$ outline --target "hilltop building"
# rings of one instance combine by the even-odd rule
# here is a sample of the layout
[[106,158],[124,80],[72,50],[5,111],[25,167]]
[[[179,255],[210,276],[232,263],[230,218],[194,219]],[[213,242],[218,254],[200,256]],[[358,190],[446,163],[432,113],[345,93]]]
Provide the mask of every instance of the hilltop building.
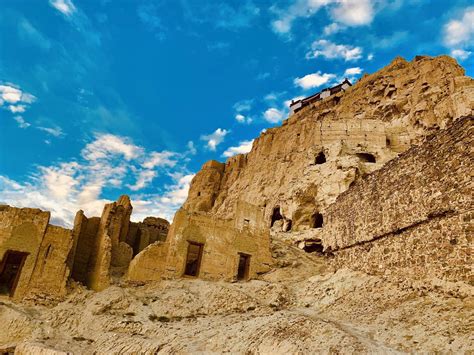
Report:
[[332,87],[326,88],[321,91],[310,96],[302,99],[291,102],[290,107],[290,113],[291,115],[299,111],[303,108],[313,103],[324,99],[339,92],[347,90],[352,85],[349,80],[345,77],[344,81],[337,85]]

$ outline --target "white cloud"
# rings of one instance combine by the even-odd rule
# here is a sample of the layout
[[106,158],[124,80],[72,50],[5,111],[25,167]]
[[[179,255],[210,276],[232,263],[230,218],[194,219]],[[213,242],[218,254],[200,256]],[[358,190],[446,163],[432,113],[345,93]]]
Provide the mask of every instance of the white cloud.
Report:
[[[36,97],[29,93],[23,91],[16,85],[8,83],[0,84],[0,107],[9,111],[14,114],[24,113],[26,110],[29,104],[33,103],[36,99]],[[25,121],[22,116],[15,116],[14,119],[18,123],[20,128],[28,128],[31,124]],[[2,106],[6,103],[9,105]]]
[[172,158],[175,158],[177,154],[173,152],[165,151],[161,152],[152,152],[149,157],[141,166],[147,169],[152,169],[156,167],[174,167],[177,162],[177,161]]
[[128,139],[110,134],[104,134],[102,135],[97,135],[95,140],[87,145],[81,154],[87,160],[96,160],[108,158],[110,154],[118,154],[123,155],[126,160],[130,160],[139,156],[143,149],[140,147],[130,143]]
[[371,0],[336,0],[336,6],[332,8],[331,13],[332,17],[335,21],[339,22],[348,26],[358,26],[370,24],[372,21],[374,16],[374,12],[373,5]]
[[359,67],[352,67],[354,68],[349,68],[345,70],[344,75],[345,76],[349,76],[358,75],[362,73],[362,69]]
[[373,60],[374,56],[373,53],[369,53],[371,54],[368,54],[367,59],[369,61]]
[[161,198],[161,202],[166,203],[170,203],[173,205],[179,205],[185,202],[189,190],[190,184],[195,175],[193,174],[184,175],[180,174],[176,174],[173,176],[175,183],[170,186],[166,194]]
[[26,122],[22,116],[14,116],[13,119],[17,122],[19,127],[25,129],[23,128],[27,128],[32,125],[30,123]]
[[59,11],[66,16],[70,16],[71,15],[76,11],[76,7],[75,6],[72,2],[71,0],[49,0],[49,4],[57,10]]
[[362,56],[362,48],[358,47],[354,47],[349,45],[337,44],[327,40],[316,40],[312,45],[312,51],[308,52],[305,58],[316,58],[320,56],[324,57],[328,59],[336,59],[340,58],[346,61],[354,61],[360,59]]
[[149,185],[152,181],[157,175],[157,172],[153,170],[142,170],[137,174],[137,178],[135,184],[128,184],[127,186],[133,191],[137,191],[142,189]]
[[7,85],[0,85],[0,94],[3,100],[4,101],[10,103],[15,104],[21,100],[21,96],[22,94],[21,90],[18,89],[14,87]]
[[61,128],[59,127],[37,127],[37,129],[41,130],[55,137],[60,137],[64,135],[64,134]]
[[321,86],[322,85],[326,84],[336,77],[334,74],[324,73],[322,74],[319,70],[318,72],[306,75],[303,77],[294,79],[294,84],[304,89],[308,89]]
[[472,53],[471,51],[468,51],[460,49],[453,49],[451,52],[451,56],[452,56],[460,60],[464,60],[468,58]]
[[281,122],[285,114],[285,112],[276,108],[269,108],[264,112],[264,116],[265,120],[271,123],[277,123]]
[[340,25],[340,24],[334,22],[324,27],[323,32],[325,36],[329,36],[333,34],[337,33],[345,29],[345,27]]
[[189,141],[187,144],[188,153],[192,155],[193,155],[197,154],[197,150],[195,146],[193,141]]
[[[182,164],[172,163],[172,158],[181,158],[185,156],[170,152],[151,152],[135,144],[125,137],[101,134],[83,148],[78,159],[40,167],[29,179],[21,183],[0,175],[0,194],[2,201],[16,206],[40,208],[52,212],[52,223],[71,226],[76,210],[83,209],[88,216],[99,216],[105,203],[111,202],[101,196],[104,190],[117,189],[117,196],[127,191],[125,187],[135,194],[131,195],[135,210],[134,220],[150,215],[170,217],[187,196],[189,185],[193,175],[186,172],[185,159]],[[147,195],[139,192],[148,187],[154,178],[161,174],[166,174],[173,183],[153,189],[162,192]],[[109,148],[103,147],[108,143],[112,143]]]
[[252,107],[253,101],[252,99],[247,99],[249,100],[242,100],[238,102],[233,105],[234,110],[239,113],[241,112],[245,112],[250,111]]
[[277,19],[272,22],[272,29],[277,33],[282,34],[286,34],[290,32],[294,21],[299,18],[307,18],[317,13],[320,8],[331,3],[334,0],[295,0],[289,7],[285,9],[281,9],[274,7],[271,8],[272,11],[277,14]]
[[447,46],[451,47],[461,45],[471,45],[474,40],[474,7],[467,7],[463,12],[462,16],[458,19],[454,19],[448,22],[444,27],[444,41]]
[[247,124],[249,124],[254,120],[250,117],[248,117],[242,114],[238,113],[235,116],[235,120],[240,123]]
[[24,105],[19,105],[15,106],[13,105],[9,105],[8,108],[12,113],[24,113],[26,109],[26,106]]
[[304,18],[309,18],[317,14],[319,10],[325,6],[330,13],[334,23],[325,27],[323,32],[326,36],[337,32],[341,30],[346,26],[359,26],[366,25],[371,23],[375,14],[374,3],[377,1],[371,0],[293,0],[288,7],[283,9],[274,6],[269,9],[276,14],[276,18],[272,23],[272,28],[276,33],[281,34],[288,35],[291,31],[293,24],[297,19]]
[[246,141],[241,141],[238,146],[230,147],[221,155],[225,157],[230,157],[239,154],[243,154],[247,153],[251,151],[253,142],[255,140],[250,140]]
[[214,151],[215,151],[217,146],[224,141],[225,137],[230,131],[229,131],[225,129],[218,128],[217,130],[212,133],[208,135],[202,135],[199,139],[206,141],[206,145],[209,150]]

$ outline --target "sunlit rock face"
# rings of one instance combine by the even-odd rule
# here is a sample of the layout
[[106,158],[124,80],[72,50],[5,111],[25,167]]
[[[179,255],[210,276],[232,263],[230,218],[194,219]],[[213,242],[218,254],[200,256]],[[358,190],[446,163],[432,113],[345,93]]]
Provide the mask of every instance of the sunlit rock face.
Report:
[[[410,62],[398,57],[384,68],[374,74],[366,75],[346,91],[338,93],[304,108],[285,121],[281,127],[269,129],[254,141],[252,151],[245,155],[239,155],[228,159],[225,164],[213,161],[206,163],[192,182],[188,199],[184,206],[187,211],[208,212],[217,218],[234,219],[236,202],[240,200],[251,203],[264,209],[263,227],[275,226],[276,230],[306,230],[314,227],[314,217],[316,213],[324,213],[325,209],[355,181],[379,168],[412,146],[420,143],[425,136],[435,132],[460,117],[470,114],[473,109],[474,84],[471,78],[464,76],[464,71],[453,58],[442,56],[433,58],[420,56]],[[281,217],[281,221],[273,221],[272,216],[277,212]]]

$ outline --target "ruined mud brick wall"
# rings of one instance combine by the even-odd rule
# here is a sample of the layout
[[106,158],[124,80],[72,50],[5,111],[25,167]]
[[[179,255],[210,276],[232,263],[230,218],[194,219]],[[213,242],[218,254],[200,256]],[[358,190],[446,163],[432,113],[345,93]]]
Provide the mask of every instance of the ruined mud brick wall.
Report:
[[22,209],[6,206],[0,206],[0,260],[2,260],[8,250],[29,253],[22,268],[20,277],[16,287],[14,297],[20,299],[27,293],[28,289],[34,269],[39,249],[45,232],[49,222],[50,214],[37,209],[23,208]]
[[24,208],[18,208],[7,206],[0,206],[0,263],[5,261],[7,251],[27,253],[25,261],[19,272],[20,273],[13,297],[17,300],[29,295],[41,293],[56,296],[61,296],[65,294],[67,280],[71,271],[66,262],[73,246],[73,238],[70,230],[55,226],[49,225],[50,213],[38,209]]
[[125,242],[129,229],[129,220],[132,212],[132,208],[129,198],[124,195],[119,198],[117,202],[110,203],[105,205],[101,218],[94,218],[88,219],[80,210],[76,216],[73,233],[78,239],[74,257],[73,276],[77,280],[82,282],[92,289],[97,290],[101,290],[109,286],[111,279],[111,272],[113,267],[117,268],[124,272],[128,266],[132,258],[133,254],[132,248]]
[[57,226],[52,225],[48,225],[40,248],[32,277],[32,281],[29,286],[31,294],[42,294],[62,296],[66,294],[66,285],[71,272],[70,266],[67,264],[67,260],[72,250],[74,242],[71,230]]
[[381,169],[369,175],[340,196],[326,211],[322,238],[325,249],[334,251],[335,257],[333,263],[336,268],[346,267],[376,274],[395,275],[417,279],[438,278],[450,281],[473,281],[472,267],[473,261],[472,239],[474,208],[472,193],[474,186],[472,178],[474,153],[473,116],[458,119],[449,127],[427,138],[423,144],[412,148],[387,164]]
[[135,256],[149,245],[159,241],[165,242],[169,229],[170,225],[168,221],[162,218],[152,217],[147,217],[141,222],[131,222],[128,235],[127,236],[126,241],[133,249],[133,255]]
[[82,211],[77,212],[72,233],[75,241],[75,252],[72,258],[72,277],[94,290],[100,290],[106,288],[111,282],[112,278],[119,278],[125,274],[134,255],[156,241],[165,240],[170,223],[161,218],[147,217],[143,222],[135,223],[130,222],[130,218],[133,208],[128,196],[122,194],[116,202],[106,204],[101,217],[87,218]]
[[241,202],[237,208],[238,214],[243,220],[222,220],[205,213],[193,213],[182,209],[177,212],[173,221],[166,243],[156,243],[148,247],[133,260],[130,266],[128,276],[130,280],[142,281],[181,277],[184,271],[189,242],[203,244],[203,251],[198,278],[210,280],[231,280],[236,277],[239,259],[239,253],[250,255],[249,277],[254,277],[257,273],[268,271],[271,263],[269,229],[258,229],[255,223],[263,218],[263,209],[257,207],[247,203]]
[[[220,219],[234,219],[236,202],[241,199],[265,208],[264,224],[268,227],[273,209],[278,205],[285,218],[292,221],[294,231],[307,228],[309,217],[316,211],[322,211],[354,181],[379,168],[385,163],[421,140],[427,135],[445,126],[457,118],[470,113],[474,107],[474,80],[464,75],[464,70],[451,58],[442,56],[437,58],[417,57],[411,62],[398,58],[381,70],[373,74],[364,76],[360,81],[343,93],[336,94],[303,109],[283,122],[281,127],[268,129],[255,140],[250,153],[229,158],[225,164],[212,161],[205,164],[193,180],[184,209],[195,212],[208,212]],[[357,158],[357,153],[369,153],[375,156],[376,164],[364,162]],[[326,164],[315,165],[315,158],[322,150],[326,156]]]

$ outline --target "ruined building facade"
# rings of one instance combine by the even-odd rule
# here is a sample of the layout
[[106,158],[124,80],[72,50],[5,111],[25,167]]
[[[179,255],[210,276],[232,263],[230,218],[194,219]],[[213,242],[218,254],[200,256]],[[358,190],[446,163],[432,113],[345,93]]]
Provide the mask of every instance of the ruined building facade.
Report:
[[66,294],[66,282],[71,278],[95,290],[100,290],[106,287],[112,282],[114,277],[120,277],[125,273],[132,258],[149,244],[165,239],[170,225],[166,220],[150,217],[139,223],[130,222],[132,207],[128,196],[121,196],[118,201],[105,206],[101,217],[87,218],[81,210],[77,213],[72,230],[49,224],[50,213],[35,209],[0,206],[0,294],[20,299],[24,297],[41,294],[53,296],[62,296]]

